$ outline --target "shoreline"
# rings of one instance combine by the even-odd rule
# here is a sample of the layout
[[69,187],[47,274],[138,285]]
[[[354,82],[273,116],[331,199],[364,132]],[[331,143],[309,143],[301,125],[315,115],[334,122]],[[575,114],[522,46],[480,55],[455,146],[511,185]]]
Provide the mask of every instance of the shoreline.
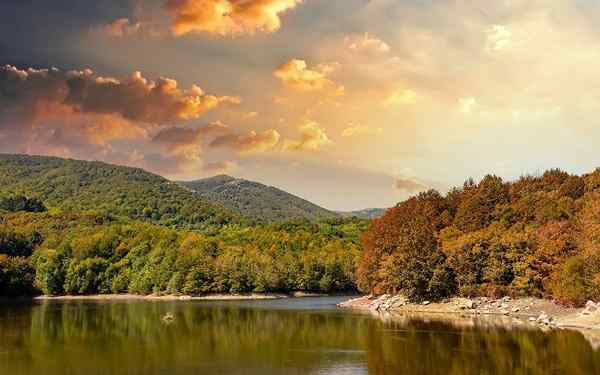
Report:
[[251,293],[229,294],[209,294],[200,296],[182,295],[147,295],[125,294],[105,294],[83,295],[68,295],[50,296],[44,295],[32,297],[17,297],[12,300],[56,301],[235,301],[258,300],[273,300],[293,298],[323,297],[330,296],[334,296],[334,294],[311,293],[307,292],[298,291],[287,294],[283,293]]
[[400,296],[383,295],[378,297],[364,296],[348,300],[337,305],[342,308],[367,311],[377,315],[394,314],[400,315],[437,316],[443,319],[450,319],[458,317],[471,317],[475,318],[496,317],[507,318],[514,323],[530,327],[548,329],[568,329],[582,331],[594,331],[600,334],[600,304],[589,301],[584,308],[572,308],[559,305],[553,301],[530,297],[518,298],[503,297],[499,299],[481,298],[451,298],[438,302],[431,302],[427,301],[420,303],[411,302]]

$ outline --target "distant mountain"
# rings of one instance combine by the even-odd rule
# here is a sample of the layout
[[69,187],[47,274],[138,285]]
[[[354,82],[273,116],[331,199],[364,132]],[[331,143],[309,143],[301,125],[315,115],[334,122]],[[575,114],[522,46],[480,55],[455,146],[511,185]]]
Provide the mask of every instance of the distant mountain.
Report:
[[255,182],[223,175],[189,182],[179,182],[185,187],[196,193],[200,196],[214,202],[217,202],[230,209],[249,217],[253,217],[265,221],[280,221],[303,218],[311,220],[338,217],[339,215],[301,198],[274,187],[268,186]]
[[346,212],[340,211],[336,211],[336,213],[343,217],[356,217],[362,219],[366,219],[370,220],[378,218],[385,214],[386,209],[378,208],[371,208],[367,209]]
[[0,196],[19,194],[40,199],[50,208],[57,208],[76,211],[87,210],[98,210],[121,216],[150,221],[171,226],[199,228],[226,223],[245,221],[240,216],[191,192],[178,184],[159,176],[140,169],[113,165],[105,163],[74,160],[52,157],[0,154]]

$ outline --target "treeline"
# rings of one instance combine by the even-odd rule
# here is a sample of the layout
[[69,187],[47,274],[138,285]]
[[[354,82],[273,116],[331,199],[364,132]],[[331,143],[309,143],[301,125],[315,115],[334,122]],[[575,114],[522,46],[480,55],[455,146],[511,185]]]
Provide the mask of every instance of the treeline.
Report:
[[174,293],[197,295],[211,293],[284,292],[300,290],[326,292],[348,291],[355,288],[355,265],[360,252],[359,236],[366,226],[365,221],[336,219],[315,223],[301,221],[253,226],[227,225],[204,232],[176,229],[99,213],[44,212],[40,213],[18,212],[2,214],[0,224],[0,295],[18,295],[42,293],[47,295],[113,293],[157,294]]
[[454,188],[445,196],[433,190],[421,194],[399,204],[373,223],[363,237],[364,251],[358,269],[358,284],[363,291],[378,293],[403,293],[416,300],[441,298],[452,295],[475,296],[527,295],[553,298],[563,303],[578,305],[589,299],[600,299],[600,169],[587,175],[575,176],[559,170],[550,170],[539,176],[525,176],[514,182],[506,183],[499,177],[488,175],[478,183],[468,179],[462,188]]

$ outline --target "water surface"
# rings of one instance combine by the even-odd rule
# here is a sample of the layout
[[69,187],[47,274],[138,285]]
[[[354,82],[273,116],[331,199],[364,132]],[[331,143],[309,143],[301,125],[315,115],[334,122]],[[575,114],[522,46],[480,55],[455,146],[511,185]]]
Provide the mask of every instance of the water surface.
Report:
[[[461,325],[417,319],[383,320],[369,315],[338,309],[334,305],[344,298],[330,297],[267,301],[227,302],[177,302],[119,301],[115,302],[55,301],[16,303],[0,302],[0,374],[30,375],[85,374],[259,374],[264,375],[327,374],[600,374],[600,351],[595,351],[579,333],[564,331],[544,333],[538,331]],[[161,317],[170,312],[175,319],[166,324]]]

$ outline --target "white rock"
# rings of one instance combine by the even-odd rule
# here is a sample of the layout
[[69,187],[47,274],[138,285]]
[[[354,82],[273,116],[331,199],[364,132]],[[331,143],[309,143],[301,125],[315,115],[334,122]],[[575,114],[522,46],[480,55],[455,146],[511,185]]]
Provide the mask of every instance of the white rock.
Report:
[[546,313],[545,313],[543,312],[537,317],[537,321],[541,321],[542,322],[550,318],[549,317]]
[[428,301],[425,301],[421,303],[424,305],[428,305],[432,302]]

